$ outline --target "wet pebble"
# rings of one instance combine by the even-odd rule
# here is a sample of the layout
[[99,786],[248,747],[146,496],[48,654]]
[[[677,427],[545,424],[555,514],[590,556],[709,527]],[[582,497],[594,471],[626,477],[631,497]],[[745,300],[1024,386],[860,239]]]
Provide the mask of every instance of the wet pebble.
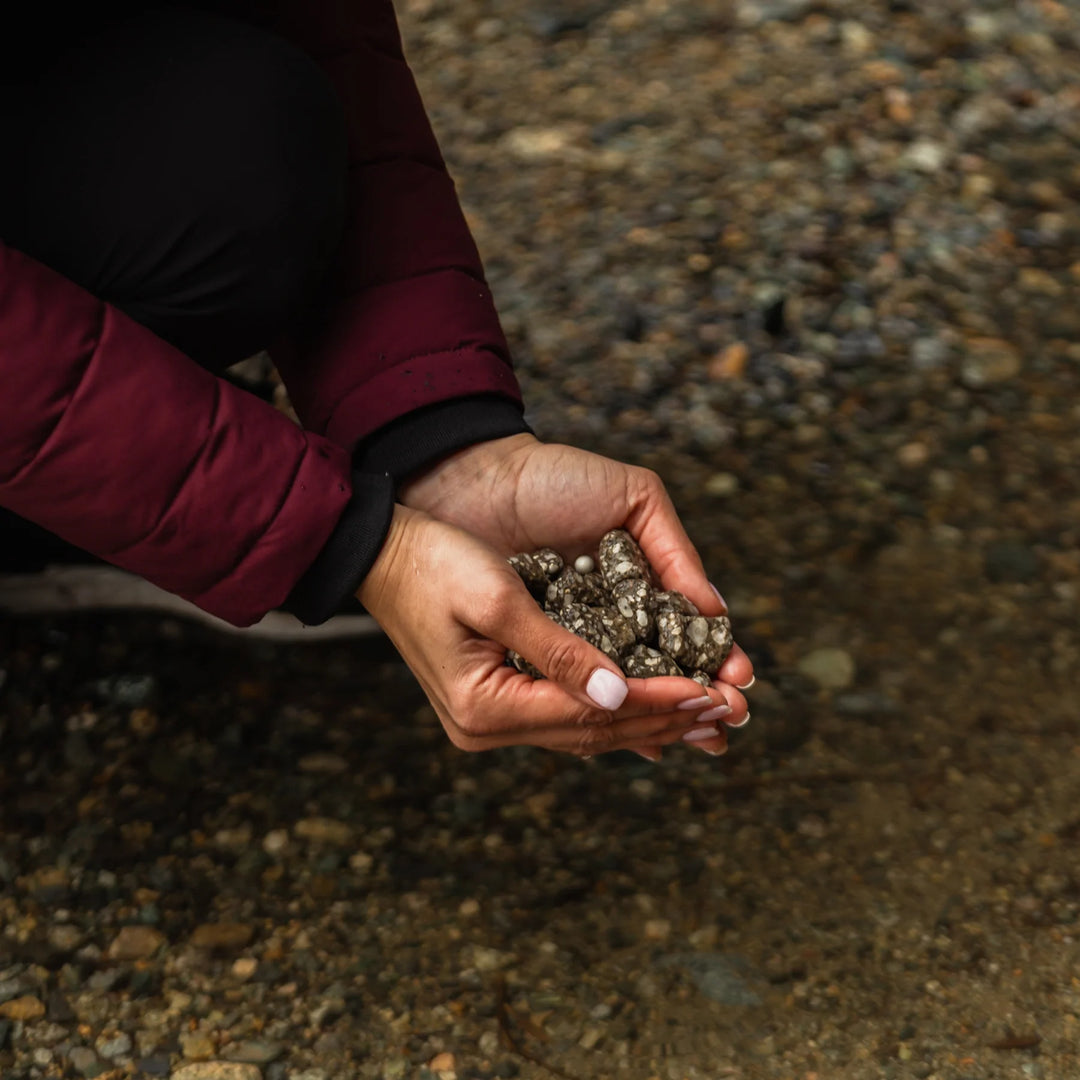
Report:
[[37,981],[26,975],[19,975],[0,981],[0,1005],[18,997],[35,992],[38,986]]
[[192,933],[189,944],[195,948],[219,951],[233,951],[243,948],[251,942],[255,929],[250,925],[238,923],[209,923],[198,926]]
[[304,818],[296,823],[293,830],[295,836],[314,845],[346,846],[351,843],[353,836],[353,829],[345,822],[323,817]]
[[253,1039],[231,1045],[223,1052],[222,1056],[230,1061],[248,1063],[262,1066],[277,1060],[284,1052],[284,1046],[279,1043],[267,1040]]
[[796,666],[799,673],[809,678],[821,688],[829,690],[842,690],[850,686],[854,681],[856,669],[853,658],[846,650],[836,647],[822,647],[812,651],[801,657]]
[[157,681],[153,675],[127,674],[99,680],[95,685],[95,691],[102,700],[113,705],[130,708],[146,706],[155,696],[157,689]]
[[27,995],[13,998],[0,1005],[0,1018],[22,1022],[31,1022],[44,1016],[46,1011],[44,1003],[36,996]]
[[97,1051],[102,1057],[110,1059],[120,1058],[130,1054],[132,1047],[131,1037],[124,1032],[115,1036],[98,1041],[96,1045]]
[[1020,373],[1022,364],[1019,351],[1013,346],[1003,340],[989,339],[978,339],[968,343],[967,350],[961,362],[961,379],[965,386],[977,390],[996,385],[1013,379]]
[[164,934],[154,928],[143,925],[131,925],[122,928],[108,947],[107,954],[110,959],[120,961],[131,961],[151,958],[167,941]]
[[747,963],[740,958],[718,953],[680,953],[664,958],[661,962],[661,967],[677,967],[686,971],[697,988],[706,997],[722,1005],[732,1007],[760,1005],[762,999],[752,985],[753,972]]
[[178,1040],[184,1057],[197,1062],[203,1062],[214,1057],[217,1051],[216,1041],[210,1033],[204,1030],[184,1031],[179,1036]]
[[71,1049],[68,1054],[68,1059],[72,1067],[83,1076],[96,1076],[101,1064],[97,1055],[90,1047],[78,1046]]
[[206,1061],[181,1065],[170,1074],[170,1080],[262,1080],[262,1073],[258,1066],[252,1064],[232,1062]]

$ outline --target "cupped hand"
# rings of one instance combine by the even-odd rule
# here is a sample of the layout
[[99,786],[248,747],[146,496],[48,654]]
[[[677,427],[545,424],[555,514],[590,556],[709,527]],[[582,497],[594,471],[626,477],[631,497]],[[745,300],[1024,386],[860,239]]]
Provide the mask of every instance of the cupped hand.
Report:
[[[505,555],[550,546],[569,558],[594,552],[602,535],[613,528],[626,528],[636,540],[665,588],[681,591],[706,615],[726,614],[726,604],[707,578],[698,553],[691,542],[659,477],[649,469],[624,464],[571,446],[542,443],[530,434],[521,434],[478,444],[453,454],[400,488],[401,502],[464,529]],[[736,644],[717,674],[717,685],[732,707],[732,726],[738,726],[748,714],[741,690],[753,682],[753,667],[747,655]]]
[[[418,680],[454,744],[469,751],[509,745],[531,745],[588,756],[614,749],[632,749],[654,758],[659,747],[691,735],[696,745],[716,752],[725,742],[716,710],[726,709],[724,694],[684,678],[627,679],[606,655],[545,616],[503,556],[478,538],[422,512],[397,505],[382,550],[356,595],[387,633]],[[547,678],[537,680],[505,664],[506,649],[514,649],[532,662]]]

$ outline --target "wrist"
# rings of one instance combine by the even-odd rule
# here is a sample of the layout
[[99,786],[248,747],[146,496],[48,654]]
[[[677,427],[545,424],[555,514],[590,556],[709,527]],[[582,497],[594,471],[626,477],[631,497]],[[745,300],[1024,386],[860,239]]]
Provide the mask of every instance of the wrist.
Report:
[[518,433],[512,435],[480,442],[447,455],[422,472],[414,475],[399,486],[398,498],[404,506],[432,513],[442,503],[452,499],[455,493],[479,484],[489,484],[512,467],[517,455],[541,444],[532,433]]
[[372,566],[354,595],[377,620],[382,597],[388,593],[393,596],[393,583],[397,566],[402,565],[402,560],[407,557],[407,547],[417,525],[427,515],[395,502],[390,522],[383,544]]

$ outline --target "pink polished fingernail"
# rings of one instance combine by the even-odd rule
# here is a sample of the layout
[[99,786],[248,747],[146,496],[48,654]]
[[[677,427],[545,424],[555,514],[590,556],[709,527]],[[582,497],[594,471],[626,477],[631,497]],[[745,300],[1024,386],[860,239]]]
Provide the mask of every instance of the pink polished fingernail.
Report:
[[756,676],[752,675],[752,676],[749,682],[743,685],[737,685],[737,689],[741,691],[745,691],[751,689],[755,685],[756,681]]
[[728,606],[724,598],[715,585],[710,582],[710,587],[726,612],[728,611]]
[[703,708],[712,704],[712,700],[707,694],[693,699],[689,699],[680,703],[677,708],[681,710],[689,710]]
[[729,705],[721,705],[701,713],[696,719],[700,722],[708,722],[725,718],[731,714],[733,710]]
[[598,668],[591,674],[586,687],[586,691],[591,700],[601,708],[612,711],[618,709],[624,701],[629,691],[627,683],[608,669]]
[[720,731],[713,726],[708,728],[691,730],[682,736],[682,740],[691,743],[702,741],[717,737]]
[[706,753],[712,756],[721,756],[727,753],[728,747],[726,744],[718,749],[713,749],[702,747],[700,748]]
[[731,723],[727,726],[734,728],[740,728],[749,723],[751,715],[749,710],[743,719],[736,723]]
[[658,753],[654,754],[639,750],[634,750],[635,753],[654,764],[659,762],[662,756]]

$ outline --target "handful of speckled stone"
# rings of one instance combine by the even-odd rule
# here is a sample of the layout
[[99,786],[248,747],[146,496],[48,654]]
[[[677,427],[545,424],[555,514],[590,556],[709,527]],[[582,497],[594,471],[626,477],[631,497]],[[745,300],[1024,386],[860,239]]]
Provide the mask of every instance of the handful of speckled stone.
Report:
[[[619,528],[604,535],[598,547],[599,570],[590,556],[581,556],[570,566],[552,548],[514,555],[508,560],[550,618],[607,654],[629,677],[686,676],[709,688],[733,643],[730,621],[726,616],[704,616],[682,593],[657,589],[650,566],[632,536]],[[510,650],[506,661],[518,670],[539,678],[544,676],[521,655]]]

